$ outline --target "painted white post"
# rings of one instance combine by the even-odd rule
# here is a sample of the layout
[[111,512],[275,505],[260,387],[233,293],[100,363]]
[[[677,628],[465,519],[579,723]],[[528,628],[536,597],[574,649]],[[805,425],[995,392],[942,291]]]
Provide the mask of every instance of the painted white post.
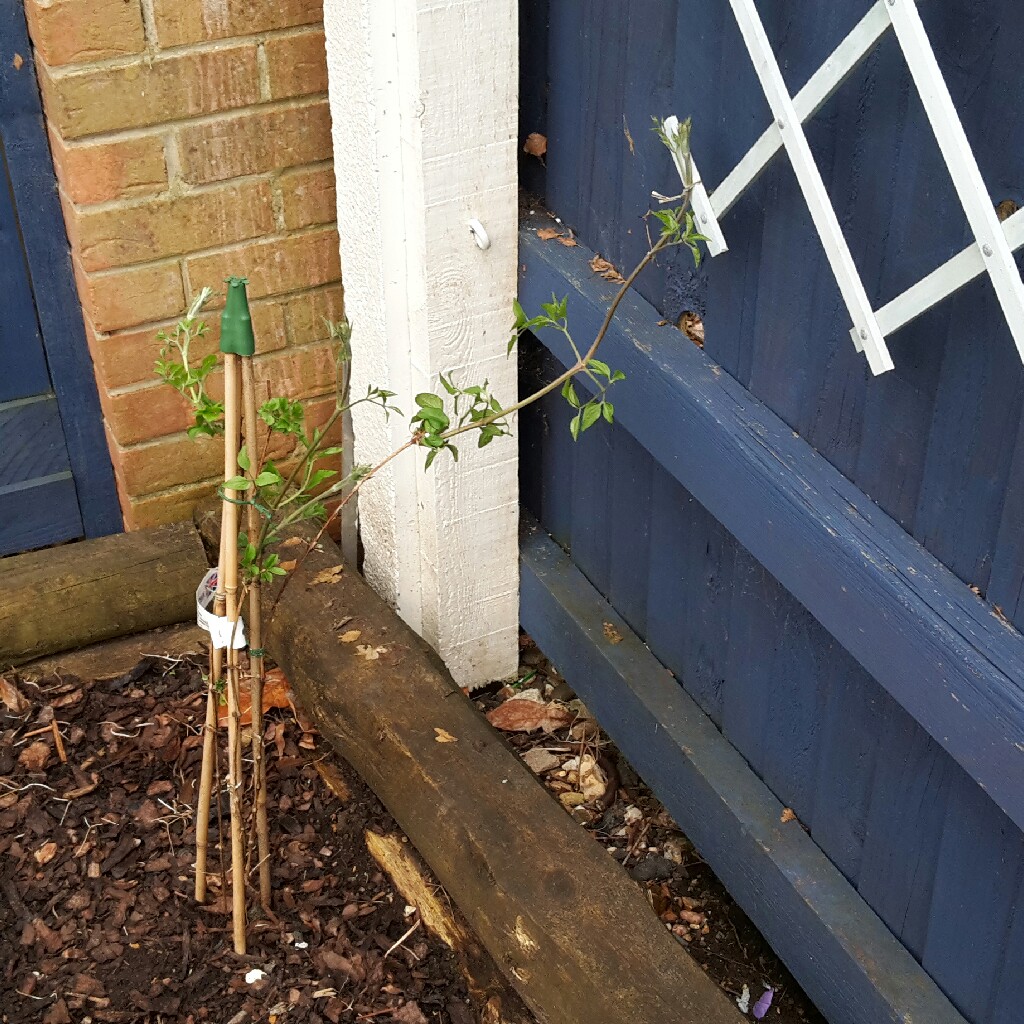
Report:
[[[488,379],[497,398],[512,401],[517,393],[516,362],[505,357],[517,281],[518,19],[515,0],[325,0],[325,21],[346,312],[353,323],[353,395],[373,384],[398,392],[395,402],[409,415],[416,392],[437,389],[438,372],[453,372],[457,382],[469,385]],[[460,684],[472,686],[512,675],[517,667],[518,591],[518,501],[516,440],[499,438],[481,451],[467,434],[456,466],[446,454],[425,474],[422,452],[407,452],[361,491],[359,515],[367,578],[436,649]],[[356,462],[373,465],[409,437],[408,416],[384,420],[378,409],[359,406],[353,413]]]

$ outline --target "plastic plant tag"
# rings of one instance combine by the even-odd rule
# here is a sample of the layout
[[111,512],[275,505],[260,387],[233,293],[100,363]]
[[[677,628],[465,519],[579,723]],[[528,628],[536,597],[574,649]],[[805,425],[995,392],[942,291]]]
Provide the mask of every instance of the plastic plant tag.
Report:
[[213,647],[225,650],[228,646],[234,629],[234,647],[239,650],[247,645],[243,622],[240,617],[236,627],[227,616],[216,616],[211,610],[215,597],[218,581],[218,570],[214,568],[208,571],[196,591],[196,610],[197,624],[210,634]]

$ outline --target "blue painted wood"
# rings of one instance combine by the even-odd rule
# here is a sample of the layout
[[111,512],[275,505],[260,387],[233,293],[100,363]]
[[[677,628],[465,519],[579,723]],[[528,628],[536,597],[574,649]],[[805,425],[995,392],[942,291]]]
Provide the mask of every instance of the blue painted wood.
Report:
[[1008,473],[1006,489],[987,594],[987,598],[1006,615],[1019,629],[1024,627],[1024,547],[1020,540],[1024,533],[1024,417],[1018,428]]
[[971,780],[959,774],[950,787],[927,932],[922,959],[923,966],[934,976],[941,977],[944,990],[969,1020],[990,1021],[1012,922],[1013,904],[1024,872],[1024,836]]
[[[555,660],[618,745],[653,788],[739,903],[777,950],[807,993],[834,1024],[922,1021],[963,1023],[959,1014],[796,822],[781,823],[782,805],[634,633],[536,524],[524,524],[521,540],[521,619],[544,651]],[[604,622],[611,622],[624,638],[614,645],[603,636]]]
[[[618,420],[786,587],[853,656],[990,794],[1018,825],[1024,823],[1024,696],[1018,683],[1024,672],[1024,638],[1006,627],[984,604],[776,417],[692,345],[666,346],[654,309],[634,295],[624,301],[602,351],[607,361],[625,371],[631,383],[615,396]],[[589,269],[590,252],[582,245],[572,249],[542,243],[528,227],[521,233],[522,301],[530,309],[554,292],[570,294],[570,313],[580,338],[595,332],[610,291]],[[542,337],[565,360],[555,338]]]
[[3,275],[4,313],[0,322],[0,402],[23,398],[49,391],[50,383],[27,270],[8,177],[3,158],[3,140],[0,134],[0,258]]
[[101,536],[121,530],[122,522],[95,383],[70,262],[70,255],[44,127],[33,57],[20,0],[0,0],[0,126],[7,168],[19,213],[19,222],[50,375],[59,406],[86,536]]
[[998,982],[990,1016],[992,1024],[1015,1024],[1020,1020],[1021,1010],[1021,988],[1024,977],[1024,877],[1022,880],[1013,903],[1012,919],[1007,935],[1000,978]]
[[0,556],[20,552],[82,537],[83,527],[76,498],[75,484],[69,471],[49,478],[44,478],[0,488]]
[[890,704],[877,724],[879,737],[869,813],[859,876],[859,892],[914,955],[919,958],[923,952],[935,882],[935,874],[951,778],[962,773],[934,741],[904,711]]
[[[0,404],[0,487],[23,483],[36,478],[50,477],[54,474],[71,471],[55,397],[51,395]],[[36,514],[45,516],[47,510],[44,505]]]
[[[574,443],[570,456],[573,462],[573,483],[570,507],[572,519],[570,545],[574,562],[599,591],[607,593],[610,586],[611,560],[611,485],[612,437],[610,432],[592,430],[586,436],[587,444]],[[572,438],[566,427],[565,434]]]

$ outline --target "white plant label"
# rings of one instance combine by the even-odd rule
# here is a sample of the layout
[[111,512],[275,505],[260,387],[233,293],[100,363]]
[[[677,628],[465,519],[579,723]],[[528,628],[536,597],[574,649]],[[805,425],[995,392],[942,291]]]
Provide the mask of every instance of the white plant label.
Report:
[[197,624],[210,634],[213,647],[219,649],[227,649],[234,629],[234,648],[238,649],[245,648],[247,644],[243,622],[240,617],[236,627],[227,616],[216,616],[211,610],[215,597],[218,581],[218,570],[214,568],[208,571],[196,591],[196,614]]

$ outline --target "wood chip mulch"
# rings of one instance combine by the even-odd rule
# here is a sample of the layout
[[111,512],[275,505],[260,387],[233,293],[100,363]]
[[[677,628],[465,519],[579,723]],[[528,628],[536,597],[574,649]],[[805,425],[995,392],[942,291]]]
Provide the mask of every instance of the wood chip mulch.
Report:
[[[195,794],[205,699],[200,667],[196,660],[152,658],[118,679],[90,682],[54,675],[33,682],[10,674],[0,678],[0,1015],[4,1024],[93,1022],[189,1024],[394,1021],[398,1024],[474,1024],[462,977],[452,954],[418,929],[396,946],[417,919],[370,858],[363,839],[366,828],[395,832],[394,822],[355,774],[335,761],[337,799],[314,765],[328,756],[282,711],[268,721],[268,776],[276,900],[273,914],[262,916],[250,898],[249,956],[235,956],[219,883],[220,859],[211,850],[212,905],[198,906],[192,898]],[[211,844],[219,834],[215,807],[211,827]],[[220,798],[226,833],[227,796]]]

